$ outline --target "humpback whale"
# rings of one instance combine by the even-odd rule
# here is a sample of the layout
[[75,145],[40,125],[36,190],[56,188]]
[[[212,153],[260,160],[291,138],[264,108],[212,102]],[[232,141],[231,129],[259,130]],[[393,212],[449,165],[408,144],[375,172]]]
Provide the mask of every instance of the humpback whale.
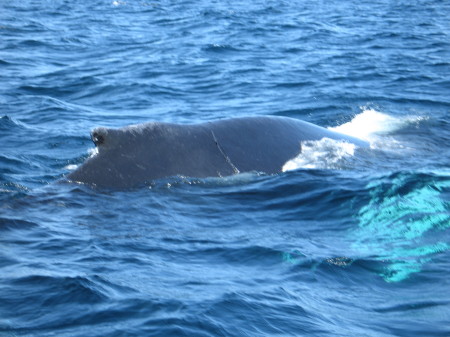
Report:
[[175,176],[196,177],[200,178],[228,176],[244,172],[256,171],[271,174],[281,172],[283,165],[301,152],[301,142],[327,138],[349,142],[361,147],[369,147],[368,143],[357,138],[331,131],[307,122],[287,117],[265,116],[226,119],[188,125],[158,122],[152,122],[118,128],[99,127],[92,130],[91,137],[97,149],[96,153],[88,159],[67,177],[69,181],[82,183],[107,188],[126,188],[135,187],[153,180]]

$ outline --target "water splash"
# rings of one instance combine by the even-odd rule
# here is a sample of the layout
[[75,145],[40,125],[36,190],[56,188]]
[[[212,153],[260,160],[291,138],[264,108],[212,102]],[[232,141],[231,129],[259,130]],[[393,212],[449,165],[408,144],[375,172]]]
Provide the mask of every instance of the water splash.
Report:
[[[378,149],[384,151],[398,151],[406,148],[406,145],[395,139],[391,134],[413,123],[418,123],[427,118],[417,116],[395,117],[389,115],[372,109],[365,109],[364,107],[362,112],[354,117],[350,122],[334,127],[327,128],[330,130],[341,133],[365,140],[369,142],[371,149]],[[356,145],[346,142],[325,138],[318,141],[310,141],[302,142],[302,152],[296,157],[286,163],[282,168],[283,172],[298,169],[341,169],[346,167],[348,160],[355,156]]]
[[[98,154],[98,148],[96,147],[92,148],[90,148],[87,150],[88,158],[94,157],[94,156]],[[65,166],[64,165],[64,169],[69,171],[73,171],[77,169],[80,165],[78,164],[69,164]]]
[[376,137],[383,134],[388,134],[400,129],[405,126],[405,124],[415,119],[411,117],[394,117],[384,113],[371,109],[364,109],[361,113],[355,116],[350,122],[334,127],[329,128],[329,130],[353,136],[370,142]]
[[285,163],[282,169],[283,172],[300,168],[311,169],[338,169],[342,167],[342,162],[345,158],[353,156],[356,146],[353,144],[346,142],[333,140],[328,138],[324,138],[318,141],[312,141],[302,142],[302,151],[300,155]]
[[76,170],[79,166],[80,165],[72,164],[68,164],[70,165],[66,165],[64,168],[65,170],[72,171]]

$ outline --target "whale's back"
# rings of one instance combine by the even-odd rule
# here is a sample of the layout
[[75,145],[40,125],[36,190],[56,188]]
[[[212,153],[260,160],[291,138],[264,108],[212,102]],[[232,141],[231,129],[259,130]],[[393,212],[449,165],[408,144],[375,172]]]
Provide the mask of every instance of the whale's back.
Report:
[[331,139],[347,141],[362,147],[368,147],[367,143],[359,139],[331,131],[313,124],[292,118],[282,117],[263,116],[261,117],[248,117],[210,122],[210,126],[218,142],[231,161],[241,172],[254,171],[258,171],[270,174],[280,172],[285,163],[296,156],[301,152],[301,141],[319,140],[326,137]]
[[221,177],[243,172],[256,171],[270,174],[280,172],[285,163],[300,153],[302,140],[318,140],[325,137],[352,142],[360,146],[368,146],[364,141],[330,131],[309,123],[290,118],[265,116],[267,117],[249,117],[221,120],[191,125],[184,125],[154,122],[124,127],[119,129],[97,128],[92,131],[91,136],[97,147],[97,153],[68,176],[69,180],[90,184],[102,187],[123,188],[136,186],[152,180],[179,175],[193,177]]

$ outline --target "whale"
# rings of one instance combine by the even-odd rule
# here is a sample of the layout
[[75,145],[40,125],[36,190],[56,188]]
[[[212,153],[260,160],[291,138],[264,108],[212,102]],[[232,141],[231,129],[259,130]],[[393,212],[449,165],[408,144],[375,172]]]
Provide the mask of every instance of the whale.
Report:
[[370,146],[366,141],[340,133],[294,118],[277,116],[253,116],[214,120],[195,124],[177,124],[156,121],[116,128],[97,127],[91,131],[91,138],[96,148],[95,153],[66,177],[70,182],[86,184],[94,187],[120,189],[136,187],[160,179],[180,176],[199,178],[228,176],[246,172],[258,172],[268,174],[280,173],[284,164],[301,153],[301,142],[320,140],[325,138],[352,143],[359,147],[366,148]]

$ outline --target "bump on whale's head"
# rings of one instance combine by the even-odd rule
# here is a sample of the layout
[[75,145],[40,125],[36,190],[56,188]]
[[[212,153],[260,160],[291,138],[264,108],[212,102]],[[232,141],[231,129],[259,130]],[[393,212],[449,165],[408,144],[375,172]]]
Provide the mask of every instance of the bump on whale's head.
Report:
[[91,138],[99,152],[113,149],[117,150],[122,149],[127,146],[131,146],[136,145],[135,140],[140,138],[140,137],[149,133],[153,133],[157,124],[158,123],[147,123],[142,125],[131,125],[121,128],[115,128],[97,127],[91,131]]
[[106,137],[108,133],[108,131],[106,128],[100,127],[93,130],[92,130],[91,134],[91,138],[94,143],[97,147],[105,143]]
[[115,129],[109,129],[105,127],[97,127],[91,131],[91,138],[93,142],[99,151],[102,150],[110,149],[116,146],[118,142],[117,139],[117,130]]
[[91,139],[94,143],[96,147],[105,146],[110,142],[109,135],[109,131],[107,128],[103,127],[97,127],[91,131]]

